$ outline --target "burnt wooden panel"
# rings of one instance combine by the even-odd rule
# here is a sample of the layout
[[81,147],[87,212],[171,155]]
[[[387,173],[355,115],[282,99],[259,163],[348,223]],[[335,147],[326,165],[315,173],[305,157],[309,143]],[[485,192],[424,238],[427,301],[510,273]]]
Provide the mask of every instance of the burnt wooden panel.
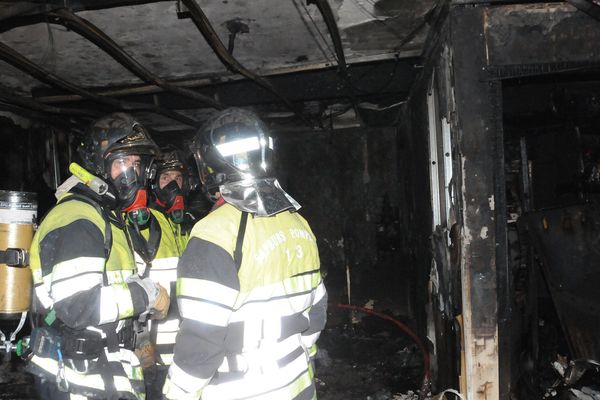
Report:
[[543,271],[553,300],[555,305],[573,357],[595,360],[600,359],[600,343],[597,339],[600,328],[600,306],[600,292],[597,287],[600,280],[598,241],[600,229],[600,208],[593,204],[587,204],[534,212],[527,217],[527,223],[537,250],[543,262]]
[[498,283],[497,248],[501,248],[496,225],[498,216],[505,212],[495,204],[499,198],[504,195],[502,188],[503,176],[501,164],[502,152],[498,145],[501,140],[501,126],[498,122],[499,83],[495,81],[486,82],[485,71],[486,44],[483,28],[484,8],[457,8],[451,15],[451,40],[454,51],[453,58],[457,123],[461,161],[462,209],[463,240],[461,244],[462,260],[462,282],[464,333],[468,398],[494,400],[500,397],[498,331]]

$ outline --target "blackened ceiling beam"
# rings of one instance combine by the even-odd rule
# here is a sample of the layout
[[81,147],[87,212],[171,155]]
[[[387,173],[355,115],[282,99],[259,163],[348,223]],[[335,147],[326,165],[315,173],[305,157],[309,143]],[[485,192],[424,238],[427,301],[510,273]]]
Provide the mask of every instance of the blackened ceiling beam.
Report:
[[[394,97],[394,101],[405,100],[413,82],[421,69],[418,58],[381,61],[371,63],[353,64],[352,69],[354,80],[354,88],[359,100],[386,97]],[[271,81],[285,97],[294,102],[303,103],[316,101],[335,102],[347,98],[345,88],[340,86],[337,68],[330,67],[325,69],[297,72],[270,76]],[[265,89],[246,79],[241,79],[213,85],[203,80],[190,83],[201,93],[220,98],[224,103],[237,106],[280,104],[279,98]],[[160,104],[168,104],[170,108],[185,109],[195,109],[195,103],[167,92],[160,92],[159,88],[138,85],[116,89],[112,88],[100,92],[119,93],[120,96],[142,102],[150,102],[155,96]],[[34,97],[39,101],[50,104],[65,104],[82,101],[82,97],[44,88],[33,90]]]
[[348,77],[348,72],[342,42],[333,12],[327,0],[308,0],[307,3],[316,5],[324,20],[332,40],[340,72],[346,80]]
[[480,4],[484,5],[495,4],[517,4],[540,3],[547,3],[549,0],[451,0],[450,3],[458,5],[476,5]]
[[[10,3],[10,7],[4,7],[0,8],[0,21],[3,21],[0,25],[0,33],[17,27],[30,25],[46,21],[46,13],[52,10],[65,7],[65,0],[55,0],[53,1],[0,1],[0,5],[3,3]],[[106,9],[110,8],[135,5],[161,2],[165,0],[132,0],[128,1],[118,0],[83,0],[79,1],[69,0],[68,5],[69,9],[75,12],[90,10]]]
[[600,5],[595,3],[591,0],[565,0],[574,6],[581,11],[589,15],[599,21],[600,21]]
[[41,103],[33,99],[20,96],[13,94],[9,88],[0,85],[0,101],[10,104],[13,104],[19,107],[41,112],[53,114],[70,115],[76,116],[97,117],[101,115],[101,113],[87,109],[66,108],[49,105]]
[[340,34],[334,14],[327,0],[308,0],[307,3],[316,5],[325,22],[333,44],[340,74],[347,89],[348,95],[351,99],[357,114],[359,114],[359,110],[357,106],[358,100],[356,97],[354,88],[351,82]]
[[70,129],[71,130],[80,130],[81,124],[68,118],[54,116],[54,115],[35,111],[12,104],[5,103],[0,101],[0,110],[9,112],[27,119],[42,123],[46,125]]
[[309,126],[314,126],[314,122],[302,113],[288,98],[281,94],[273,84],[267,79],[250,71],[246,68],[231,55],[228,50],[222,42],[205,14],[198,5],[195,0],[182,0],[183,4],[188,8],[192,20],[207,42],[222,63],[231,71],[238,73],[254,82],[272,93],[278,98],[305,123]]
[[122,101],[94,93],[69,82],[59,77],[37,65],[13,49],[1,42],[0,43],[0,59],[35,78],[55,88],[64,90],[68,92],[76,94],[82,97],[108,106],[116,110],[129,111],[148,111],[168,117],[176,121],[192,126],[199,126],[199,122],[177,112],[160,107],[153,104]]
[[88,21],[77,16],[68,10],[64,9],[60,9],[47,13],[49,22],[62,25],[72,30],[93,43],[108,54],[123,66],[144,81],[158,86],[171,93],[194,100],[198,104],[204,107],[212,107],[218,109],[224,109],[223,104],[209,97],[192,90],[174,85],[151,72],[138,62],[126,52],[100,29]]

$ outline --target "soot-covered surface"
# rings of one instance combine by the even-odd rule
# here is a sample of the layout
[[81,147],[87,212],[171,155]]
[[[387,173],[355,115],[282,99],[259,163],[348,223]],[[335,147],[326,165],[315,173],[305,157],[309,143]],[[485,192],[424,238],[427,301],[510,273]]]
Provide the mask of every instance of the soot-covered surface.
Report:
[[417,399],[417,392],[420,388],[423,376],[423,359],[416,344],[393,323],[375,316],[366,316],[347,311],[340,311],[349,315],[347,321],[342,316],[339,322],[330,323],[322,333],[318,343],[319,351],[316,361],[316,372],[318,399],[323,400],[345,399],[350,400],[367,399],[376,400],[399,399]]
[[24,362],[13,353],[9,358],[6,352],[3,350],[0,355],[0,399],[5,400],[26,400],[35,399],[33,388],[33,380],[31,376],[23,371],[24,367]]

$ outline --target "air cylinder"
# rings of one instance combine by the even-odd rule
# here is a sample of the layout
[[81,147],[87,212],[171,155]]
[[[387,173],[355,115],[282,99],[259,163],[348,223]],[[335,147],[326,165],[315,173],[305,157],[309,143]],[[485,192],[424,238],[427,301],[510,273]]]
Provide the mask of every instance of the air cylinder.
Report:
[[[32,240],[37,219],[37,198],[35,193],[0,190],[0,251],[9,248],[19,248],[29,250]],[[28,310],[31,302],[32,276],[29,266],[9,266],[5,264],[0,264],[0,319],[21,318],[21,313]]]

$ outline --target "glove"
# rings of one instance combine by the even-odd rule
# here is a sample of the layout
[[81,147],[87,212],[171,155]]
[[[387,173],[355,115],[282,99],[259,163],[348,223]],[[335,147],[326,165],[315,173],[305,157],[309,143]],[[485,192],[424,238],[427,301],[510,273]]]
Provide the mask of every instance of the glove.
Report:
[[140,362],[141,367],[144,369],[150,368],[156,364],[155,350],[155,346],[149,341],[145,341],[136,345],[135,353],[138,358]]
[[141,279],[139,276],[134,274],[127,278],[127,284],[136,284],[144,290],[148,300],[146,310],[140,314],[138,319],[143,322],[148,316],[149,313],[153,319],[163,319],[167,315],[170,303],[170,299],[165,289],[161,286],[148,278]]
[[169,311],[170,301],[170,297],[165,288],[158,284],[157,285],[159,291],[155,298],[154,304],[152,306],[150,312],[152,319],[159,320],[165,319]]

